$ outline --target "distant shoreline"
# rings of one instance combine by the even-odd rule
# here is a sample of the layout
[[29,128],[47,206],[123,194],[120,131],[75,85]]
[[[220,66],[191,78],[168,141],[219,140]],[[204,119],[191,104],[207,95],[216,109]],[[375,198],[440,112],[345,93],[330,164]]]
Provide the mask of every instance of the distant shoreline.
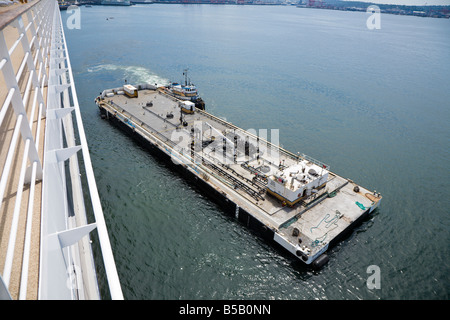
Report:
[[[351,11],[366,12],[369,6],[374,5],[380,8],[380,13],[384,13],[398,15],[404,15],[424,17],[439,18],[450,19],[450,6],[429,6],[429,8],[425,8],[424,6],[406,6],[384,5],[371,3],[367,3],[364,5],[347,6],[329,5],[316,5],[312,6],[306,5],[297,5],[298,8],[323,9],[345,11]],[[360,2],[357,4],[361,4]],[[438,9],[434,8],[437,7]]]
[[[331,0],[330,3],[326,3],[326,0],[303,0],[303,2],[308,1],[308,4],[291,3],[276,3],[266,2],[263,0],[152,0],[154,1],[148,4],[203,4],[226,5],[253,5],[276,6],[296,6],[297,8],[318,9],[323,9],[345,11],[351,11],[366,12],[368,7],[372,5],[375,5],[380,8],[380,13],[399,15],[404,15],[424,17],[439,18],[450,19],[450,5],[446,6],[442,5],[438,6],[418,6],[396,5],[377,4],[368,2],[341,1]],[[87,0],[85,1],[78,1],[77,5],[101,5],[101,0]],[[142,4],[142,0],[131,1],[131,3]],[[65,1],[66,4],[74,3],[77,1]]]

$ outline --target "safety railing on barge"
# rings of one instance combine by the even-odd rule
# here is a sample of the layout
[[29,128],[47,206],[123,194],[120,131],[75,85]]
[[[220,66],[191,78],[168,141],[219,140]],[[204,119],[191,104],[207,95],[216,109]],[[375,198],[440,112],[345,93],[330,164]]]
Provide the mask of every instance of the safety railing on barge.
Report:
[[[0,164],[2,168],[0,182],[0,234],[1,238],[0,259],[0,298],[28,299],[99,299],[100,295],[95,269],[89,233],[96,228],[111,299],[123,299],[122,292],[93,171],[79,106],[59,8],[55,0],[36,0],[25,4],[18,5],[0,16],[0,67],[1,73],[0,86]],[[92,212],[96,222],[89,223],[86,212]],[[85,202],[83,187],[88,187],[88,196]],[[82,161],[77,156],[79,149],[82,155]],[[35,293],[30,293],[30,288],[36,287]]]

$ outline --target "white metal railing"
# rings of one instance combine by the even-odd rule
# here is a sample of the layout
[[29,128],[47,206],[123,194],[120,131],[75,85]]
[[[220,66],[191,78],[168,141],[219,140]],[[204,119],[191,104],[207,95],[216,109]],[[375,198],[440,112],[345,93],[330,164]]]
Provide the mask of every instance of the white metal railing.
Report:
[[[13,294],[0,295],[26,300],[30,274],[31,248],[38,240],[32,237],[36,214],[40,220],[39,271],[31,271],[39,274],[37,299],[85,299],[100,298],[88,233],[96,228],[112,300],[123,297],[94,176],[77,97],[59,8],[55,0],[36,0],[13,9],[13,17],[0,16],[0,69],[2,74],[0,96],[0,164],[3,168],[0,179],[0,216],[5,223],[0,230],[0,241],[7,243],[7,250],[0,254],[2,288],[9,290],[13,280],[19,289]],[[88,225],[82,187],[87,184],[95,222]],[[77,150],[82,150],[83,166],[86,181],[82,181],[77,154]],[[44,145],[40,143],[41,132],[45,130]],[[83,278],[75,267],[82,269]],[[80,143],[76,144],[76,137]]]
[[325,169],[329,171],[330,170],[330,166],[324,163],[309,156],[303,153],[301,157],[305,160],[313,163],[320,167]]

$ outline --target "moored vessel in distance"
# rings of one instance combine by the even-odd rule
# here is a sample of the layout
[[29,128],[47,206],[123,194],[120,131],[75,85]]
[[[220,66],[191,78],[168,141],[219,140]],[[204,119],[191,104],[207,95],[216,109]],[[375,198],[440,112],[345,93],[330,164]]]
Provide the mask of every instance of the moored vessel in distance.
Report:
[[151,0],[132,0],[131,3],[134,4],[152,4],[155,3]]
[[58,5],[60,10],[62,11],[63,10],[67,10],[68,8],[71,4],[66,2],[63,0],[62,1],[58,1]]
[[170,92],[167,88],[145,84],[133,85],[138,95],[125,94],[124,87],[104,90],[95,100],[102,117],[121,129],[147,148],[151,153],[163,158],[165,162],[178,171],[197,188],[215,200],[223,209],[249,228],[256,231],[264,238],[281,246],[303,263],[319,269],[329,260],[325,252],[379,206],[382,198],[380,194],[367,189],[330,171],[330,166],[303,154],[295,154],[282,148],[278,144],[267,141],[261,129],[259,135],[238,127],[196,107],[192,101]]
[[131,1],[129,0],[104,0],[99,4],[103,5],[120,6],[131,6]]

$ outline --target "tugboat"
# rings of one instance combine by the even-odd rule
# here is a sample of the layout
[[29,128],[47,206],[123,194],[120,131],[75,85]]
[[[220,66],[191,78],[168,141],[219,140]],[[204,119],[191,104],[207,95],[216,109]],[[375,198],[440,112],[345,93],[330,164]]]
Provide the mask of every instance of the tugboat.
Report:
[[184,85],[176,82],[171,82],[167,88],[168,93],[172,95],[181,100],[192,101],[195,105],[195,107],[201,110],[205,110],[205,104],[201,97],[199,96],[198,91],[195,85],[191,83],[188,77],[188,69],[186,69],[182,72],[185,78]]

